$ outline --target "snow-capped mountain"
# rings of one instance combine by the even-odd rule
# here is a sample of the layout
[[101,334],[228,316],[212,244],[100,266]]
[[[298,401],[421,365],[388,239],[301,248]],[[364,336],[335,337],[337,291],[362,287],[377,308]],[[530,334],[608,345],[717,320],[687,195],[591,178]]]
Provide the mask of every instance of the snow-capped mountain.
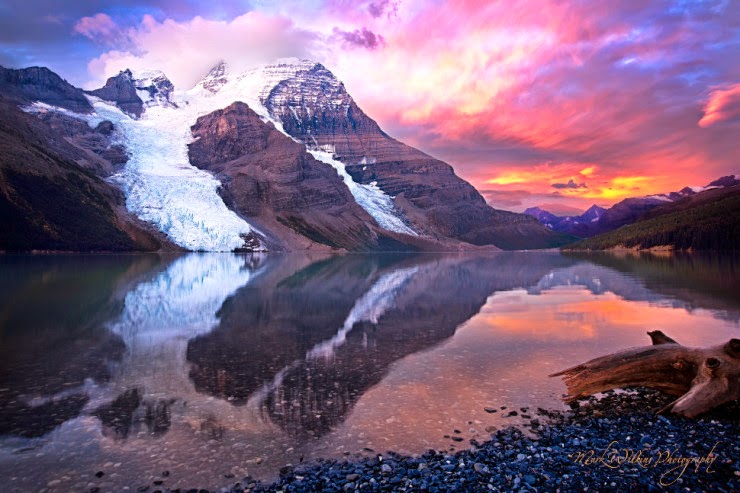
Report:
[[524,213],[536,217],[541,224],[553,230],[578,236],[584,238],[611,231],[634,222],[653,209],[659,206],[676,202],[709,190],[734,186],[740,184],[740,180],[736,179],[734,175],[729,175],[714,181],[705,186],[687,186],[678,191],[662,194],[657,194],[640,197],[628,198],[607,209],[594,205],[580,216],[557,216],[537,207],[527,209]]
[[[485,246],[508,248],[533,248],[555,246],[567,240],[524,215],[491,209],[472,186],[455,175],[451,167],[389,137],[362,111],[337,78],[321,64],[307,60],[286,59],[234,74],[225,63],[219,63],[192,89],[178,90],[161,71],[133,72],[125,69],[107,81],[103,88],[82,92],[46,69],[1,70],[0,83],[11,102],[43,121],[41,146],[52,147],[61,139],[72,146],[57,157],[76,156],[72,160],[95,171],[96,186],[125,200],[105,201],[107,221],[136,244],[145,235],[150,248],[153,240],[191,250],[387,249],[455,249]],[[35,227],[48,232],[56,229],[40,224],[52,220],[46,214]],[[73,184],[62,187],[77,194]],[[14,118],[26,118],[12,111]]]

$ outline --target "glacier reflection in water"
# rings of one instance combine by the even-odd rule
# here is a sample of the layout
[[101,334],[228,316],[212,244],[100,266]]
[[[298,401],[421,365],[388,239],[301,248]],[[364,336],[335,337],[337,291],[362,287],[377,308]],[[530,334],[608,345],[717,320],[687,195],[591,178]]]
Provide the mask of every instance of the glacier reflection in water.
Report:
[[566,256],[556,253],[503,253],[485,256],[445,255],[350,255],[326,257],[221,254],[93,256],[17,256],[0,258],[0,471],[12,491],[39,490],[52,481],[57,491],[135,488],[168,471],[167,487],[225,486],[234,482],[223,475],[272,478],[282,465],[312,458],[391,449],[412,453],[461,446],[444,437],[457,428],[465,438],[486,439],[485,428],[520,423],[522,418],[506,418],[483,411],[488,405],[561,407],[562,383],[546,374],[604,352],[647,343],[646,330],[659,328],[689,346],[723,341],[740,333],[740,293],[736,258],[608,256]]

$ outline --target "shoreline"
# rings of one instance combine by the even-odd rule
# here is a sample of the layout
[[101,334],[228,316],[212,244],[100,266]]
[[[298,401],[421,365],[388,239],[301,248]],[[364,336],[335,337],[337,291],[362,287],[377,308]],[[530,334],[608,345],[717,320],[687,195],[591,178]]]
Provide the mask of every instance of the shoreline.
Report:
[[[624,392],[607,391],[599,399],[592,397],[572,406],[570,411],[530,410],[526,408],[502,410],[487,408],[488,412],[526,412],[529,418],[524,426],[528,432],[513,426],[494,431],[488,441],[481,443],[471,438],[469,449],[452,452],[429,451],[420,456],[406,456],[391,452],[378,453],[373,457],[336,460],[322,460],[297,466],[287,465],[281,469],[279,479],[269,484],[248,477],[234,480],[234,486],[214,489],[167,489],[163,480],[137,491],[205,493],[210,492],[278,492],[419,491],[440,492],[451,491],[538,492],[629,491],[692,491],[730,492],[740,490],[740,402],[731,402],[698,420],[690,420],[674,415],[656,416],[655,411],[673,399],[669,396],[645,388]],[[449,434],[452,444],[464,441],[453,432]]]

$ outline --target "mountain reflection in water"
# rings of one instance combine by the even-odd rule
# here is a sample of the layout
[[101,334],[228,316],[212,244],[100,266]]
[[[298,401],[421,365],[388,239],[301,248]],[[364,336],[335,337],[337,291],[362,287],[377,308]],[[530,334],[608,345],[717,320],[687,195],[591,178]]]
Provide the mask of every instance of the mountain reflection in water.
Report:
[[551,371],[611,350],[648,343],[644,331],[659,327],[687,345],[702,345],[737,336],[740,317],[737,260],[732,257],[667,257],[505,252],[485,255],[345,255],[330,257],[219,254],[94,256],[0,256],[0,471],[7,478],[12,470],[16,489],[38,489],[62,470],[73,471],[61,490],[88,484],[88,476],[107,462],[126,462],[127,471],[106,480],[114,490],[165,469],[173,471],[170,487],[217,484],[227,472],[270,478],[280,466],[300,459],[360,451],[368,447],[416,452],[451,446],[442,436],[454,427],[466,428],[468,437],[485,438],[485,426],[517,423],[481,411],[486,404],[560,406],[561,382],[545,377]]

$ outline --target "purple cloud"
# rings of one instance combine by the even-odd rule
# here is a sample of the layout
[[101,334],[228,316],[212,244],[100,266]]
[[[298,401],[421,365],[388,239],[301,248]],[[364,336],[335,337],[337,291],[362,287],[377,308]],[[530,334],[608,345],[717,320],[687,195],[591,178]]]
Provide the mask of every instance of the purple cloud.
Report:
[[399,2],[394,2],[390,0],[378,0],[370,3],[368,10],[371,15],[375,18],[381,17],[387,10],[388,17],[392,16],[397,15],[398,7]]
[[362,47],[370,50],[374,50],[385,45],[385,39],[380,35],[375,33],[364,27],[353,31],[344,31],[337,28],[334,28],[333,32],[335,37],[339,39],[343,44],[355,47]]
[[553,188],[560,189],[571,189],[588,188],[586,184],[585,183],[577,184],[576,184],[573,179],[571,179],[566,183],[554,183],[551,185]]

